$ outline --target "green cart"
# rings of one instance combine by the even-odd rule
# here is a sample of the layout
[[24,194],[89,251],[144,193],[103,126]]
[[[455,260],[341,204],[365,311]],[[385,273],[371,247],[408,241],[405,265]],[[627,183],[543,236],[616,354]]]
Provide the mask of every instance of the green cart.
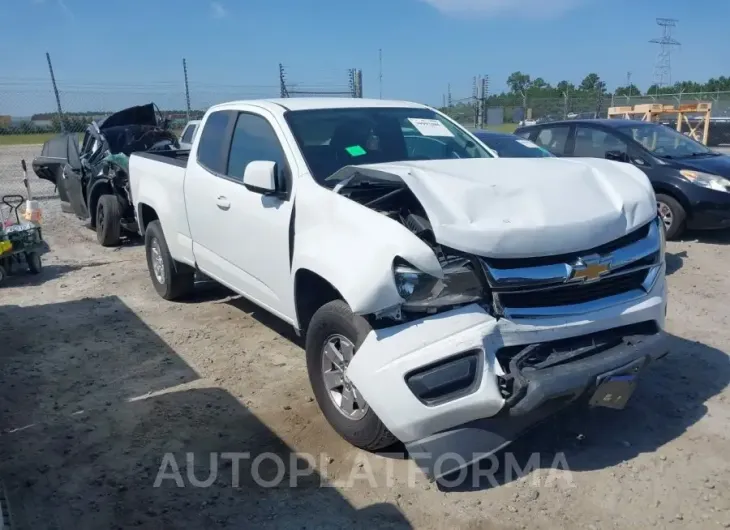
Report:
[[1,198],[3,204],[9,207],[11,216],[15,213],[16,224],[9,224],[2,218],[0,226],[0,285],[5,278],[19,268],[23,268],[34,274],[39,274],[42,270],[42,261],[41,256],[46,248],[42,236],[41,226],[31,223],[21,223],[18,211],[21,205],[26,201],[22,195],[6,195]]

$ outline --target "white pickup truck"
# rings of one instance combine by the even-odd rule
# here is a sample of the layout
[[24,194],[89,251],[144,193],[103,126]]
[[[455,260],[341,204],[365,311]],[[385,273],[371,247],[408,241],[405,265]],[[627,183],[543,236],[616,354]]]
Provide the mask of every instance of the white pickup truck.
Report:
[[305,336],[308,375],[319,406],[332,427],[354,446],[374,450],[401,440],[427,474],[437,479],[505,446],[527,428],[574,401],[622,409],[645,365],[667,353],[664,231],[657,218],[654,193],[645,175],[631,165],[599,159],[500,159],[463,128],[431,107],[396,101],[305,98],[230,102],[209,108],[189,152],[134,153],[129,161],[132,195],[153,284],[161,296],[171,300],[190,293],[196,269],[223,284],[291,324]]

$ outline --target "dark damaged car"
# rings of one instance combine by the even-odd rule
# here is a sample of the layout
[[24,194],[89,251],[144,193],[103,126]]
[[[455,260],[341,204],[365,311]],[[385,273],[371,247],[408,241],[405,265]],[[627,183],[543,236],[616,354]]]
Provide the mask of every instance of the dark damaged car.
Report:
[[117,246],[125,233],[133,233],[137,231],[128,178],[128,157],[135,152],[159,152],[179,148],[178,140],[153,103],[124,109],[88,126],[80,143],[77,133],[60,134],[44,144],[41,154],[33,160],[33,170],[39,178],[53,182],[57,188],[63,212],[75,214],[79,218],[86,221],[96,230],[98,242],[104,246]]

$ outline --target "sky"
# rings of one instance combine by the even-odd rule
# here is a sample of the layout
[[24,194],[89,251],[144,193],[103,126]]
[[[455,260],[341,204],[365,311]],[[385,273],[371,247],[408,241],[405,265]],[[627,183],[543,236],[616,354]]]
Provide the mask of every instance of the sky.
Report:
[[471,95],[473,75],[489,75],[491,92],[504,90],[509,73],[518,70],[554,83],[566,79],[578,84],[587,73],[596,71],[610,88],[624,84],[630,70],[633,82],[643,89],[651,84],[658,47],[647,41],[662,34],[654,18],[667,17],[679,19],[674,35],[683,45],[672,54],[672,78],[699,80],[730,74],[730,32],[726,31],[730,13],[729,0],[704,0],[701,10],[688,0],[283,0],[95,0],[0,0],[0,114],[35,111],[39,101],[52,106],[45,52],[50,52],[65,106],[83,110],[101,106],[112,107],[151,97],[163,100],[161,106],[184,106],[182,58],[187,60],[193,108],[229,99],[277,95],[278,63],[285,64],[288,81],[302,85],[346,86],[348,68],[362,68],[365,97],[380,97],[378,49],[382,49],[382,93],[384,98],[413,100],[439,106],[450,82],[454,100]]

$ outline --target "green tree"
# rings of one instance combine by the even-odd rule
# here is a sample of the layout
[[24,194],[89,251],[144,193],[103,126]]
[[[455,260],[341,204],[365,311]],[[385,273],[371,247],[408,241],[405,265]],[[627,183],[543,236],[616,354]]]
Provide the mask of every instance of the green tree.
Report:
[[510,89],[510,92],[517,94],[525,92],[532,85],[530,76],[519,71],[513,73],[509,76],[507,80],[507,84]]
[[617,87],[613,93],[617,96],[641,96],[642,94],[640,89],[636,85],[632,83],[631,85]]

